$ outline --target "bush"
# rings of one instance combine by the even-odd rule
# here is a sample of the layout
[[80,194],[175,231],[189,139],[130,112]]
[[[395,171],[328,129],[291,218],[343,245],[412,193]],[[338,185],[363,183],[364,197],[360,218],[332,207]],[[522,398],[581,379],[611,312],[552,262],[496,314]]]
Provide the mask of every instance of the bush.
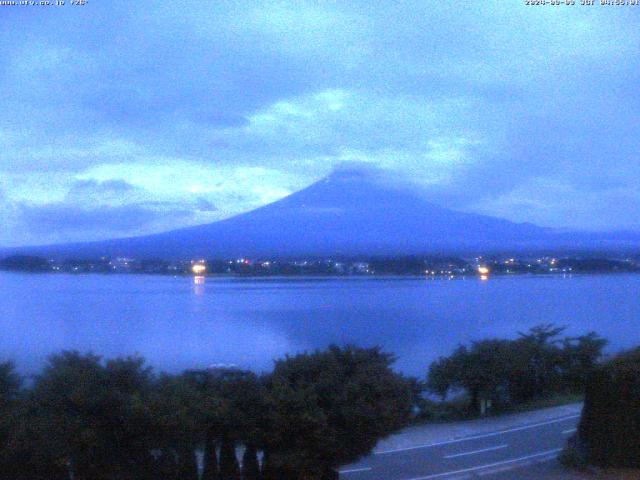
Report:
[[568,337],[561,340],[556,337],[565,329],[548,324],[534,327],[515,340],[491,339],[474,342],[469,346],[460,346],[448,357],[443,357],[432,363],[428,373],[428,386],[431,392],[440,396],[443,400],[454,391],[464,391],[469,399],[468,412],[474,414],[478,412],[484,413],[483,407],[490,405],[496,410],[522,405],[538,399],[560,394],[582,393],[586,380],[596,366],[606,341],[594,333],[575,338]]
[[640,347],[634,350],[618,356],[606,363],[593,374],[588,383],[585,396],[585,403],[578,432],[579,440],[584,446],[588,462],[600,466],[631,467],[640,467]]
[[[178,375],[157,375],[137,357],[106,361],[94,355],[68,351],[51,357],[43,370],[28,388],[21,389],[21,380],[10,363],[0,363],[0,479],[5,480],[174,480],[194,480],[198,478],[197,451],[204,453],[203,479],[238,480],[262,479],[325,480],[337,478],[336,467],[369,453],[378,440],[406,424],[411,414],[419,384],[396,373],[391,368],[394,358],[376,348],[331,347],[327,350],[278,360],[271,375],[260,377],[250,372],[233,369],[191,370]],[[245,446],[242,469],[235,456],[238,446]],[[264,453],[262,472],[258,460],[258,450]]]
[[307,354],[303,354],[277,361],[268,385],[269,408],[268,413],[269,434],[266,447],[272,467],[290,472],[295,478],[308,479],[329,478],[333,476],[332,470],[340,465],[352,462],[371,451],[379,440],[406,425],[411,417],[415,386],[413,382],[392,371],[393,356],[381,352],[378,348],[366,349],[352,347],[340,348],[332,345],[328,350]]
[[578,439],[577,435],[573,435],[568,441],[567,444],[561,453],[558,459],[563,466],[575,469],[582,469],[586,468],[588,464],[584,447]]

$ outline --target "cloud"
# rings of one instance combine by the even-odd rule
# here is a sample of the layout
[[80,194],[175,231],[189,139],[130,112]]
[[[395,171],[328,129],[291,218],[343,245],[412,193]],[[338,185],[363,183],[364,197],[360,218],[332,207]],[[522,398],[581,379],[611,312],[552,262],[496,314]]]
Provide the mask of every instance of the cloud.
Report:
[[[215,205],[219,218],[256,207],[277,200],[304,186],[307,179],[273,168],[245,165],[222,165],[214,167],[195,161],[188,161],[171,157],[152,157],[151,159],[139,158],[136,162],[122,163],[107,163],[83,172],[82,178],[102,181],[117,178],[135,185],[144,191],[151,192],[159,199],[181,203],[191,203],[205,200]],[[214,213],[214,209],[203,209],[209,211]]]
[[[215,220],[268,203],[323,177],[344,162],[360,162],[385,170],[389,175],[409,177],[432,200],[448,206],[552,225],[567,219],[585,227],[594,225],[633,226],[636,213],[618,207],[620,200],[637,198],[640,142],[635,126],[640,122],[640,100],[631,87],[640,83],[639,31],[637,19],[624,9],[574,7],[546,9],[491,2],[466,7],[453,3],[434,7],[424,2],[248,2],[223,0],[193,7],[193,3],[173,1],[153,7],[125,1],[97,3],[89,8],[34,12],[19,8],[3,11],[0,41],[12,46],[0,60],[0,187],[6,190],[0,208],[5,227],[0,244],[39,239],[38,226],[16,221],[16,207],[86,209],[140,208],[157,221],[143,225],[143,213],[130,233]],[[561,191],[534,187],[541,177],[563,183]],[[575,204],[595,205],[599,208],[584,209],[580,215],[567,215]],[[78,227],[75,236],[92,236]],[[194,214],[173,216],[173,212],[190,211]]]
[[[640,193],[637,189],[618,186],[580,189],[563,178],[551,177],[539,177],[529,181],[513,190],[494,198],[488,198],[474,209],[480,213],[490,213],[511,217],[518,221],[527,221],[559,228],[570,228],[595,231],[626,230],[640,230]],[[610,206],[616,204],[616,209]]]
[[200,223],[210,214],[218,210],[213,203],[202,197],[195,198],[191,200],[158,200],[145,190],[120,179],[103,181],[81,179],[73,182],[63,199],[55,202],[37,203],[22,201],[10,201],[0,190],[0,215],[9,223],[15,231],[24,232],[23,241],[19,243],[45,243],[65,241],[101,239],[117,236],[156,232],[179,227],[187,224]]
[[19,206],[20,219],[33,231],[39,234],[55,231],[56,235],[63,236],[74,233],[90,234],[100,236],[135,232],[156,222],[161,219],[183,222],[191,218],[192,212],[188,210],[173,209],[161,211],[156,210],[139,205],[84,207],[61,203],[34,206],[23,204]]
[[212,203],[204,198],[200,197],[196,199],[196,201],[197,209],[202,212],[214,212],[218,211],[218,208]]
[[73,183],[66,196],[65,201],[71,203],[105,203],[121,202],[128,198],[129,200],[133,197],[138,197],[142,194],[141,190],[123,180],[117,179],[100,182],[93,180],[78,180]]

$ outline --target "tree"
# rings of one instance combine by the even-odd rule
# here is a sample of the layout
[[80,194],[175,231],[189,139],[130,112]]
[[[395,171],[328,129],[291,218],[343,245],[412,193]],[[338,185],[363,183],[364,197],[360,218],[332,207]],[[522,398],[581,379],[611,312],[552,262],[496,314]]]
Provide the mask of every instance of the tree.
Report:
[[152,434],[154,440],[153,447],[161,452],[161,464],[164,474],[168,478],[183,480],[197,479],[197,469],[195,461],[195,453],[197,446],[204,442],[203,433],[206,429],[205,424],[207,404],[203,403],[202,392],[190,374],[176,375],[163,375],[159,378],[151,396],[149,407],[154,420]]
[[104,370],[108,390],[106,403],[111,406],[109,410],[99,412],[98,418],[102,418],[104,422],[101,432],[111,444],[105,453],[107,461],[110,465],[114,477],[120,479],[146,478],[152,468],[152,458],[151,451],[155,440],[151,434],[155,420],[149,410],[149,399],[156,380],[151,368],[146,366],[142,357],[128,357],[107,361]]
[[444,398],[451,389],[465,390],[469,397],[469,412],[481,411],[488,400],[495,403],[504,402],[508,394],[508,382],[512,372],[512,344],[506,340],[485,340],[477,342],[473,342],[470,348],[463,346],[458,347],[450,357],[443,357],[431,365],[428,376],[428,385],[431,391],[438,394]]
[[21,421],[13,433],[11,454],[20,464],[20,476],[15,478],[46,479],[67,478],[100,480],[117,478],[122,480],[145,479],[151,459],[148,443],[148,427],[150,420],[146,413],[146,391],[152,381],[151,372],[144,367],[142,359],[132,358],[110,362],[105,366],[97,356],[80,354],[76,352],[64,352],[50,358],[42,374],[38,376],[20,408]]
[[50,271],[50,263],[45,259],[40,257],[24,255],[13,255],[0,260],[0,269],[19,271],[40,272]]
[[578,430],[578,444],[588,462],[597,465],[636,468],[640,467],[640,347],[616,357],[595,370],[591,375],[588,382],[582,416]]
[[[199,391],[200,399],[200,423],[205,441],[206,454],[204,476],[213,478],[214,471],[219,470],[218,478],[226,480],[239,478],[240,474],[238,462],[235,456],[235,449],[238,444],[253,446],[260,444],[264,435],[263,423],[265,407],[265,394],[263,382],[252,372],[231,368],[216,368],[212,369],[187,371],[186,375]],[[219,461],[215,455],[216,443],[221,448]]]
[[343,348],[332,346],[327,350],[293,356],[277,361],[273,372],[268,381],[268,433],[265,444],[268,467],[272,473],[277,471],[280,478],[312,479],[331,478],[336,474],[332,471],[340,465],[354,461],[371,451],[379,439],[406,425],[411,415],[412,401],[412,382],[391,370],[394,356],[382,352],[379,348],[364,349],[351,346]]
[[462,346],[458,350],[458,354],[454,353],[451,357],[441,357],[437,360],[431,363],[427,376],[427,388],[432,392],[440,396],[443,402],[452,388],[460,385],[461,372],[459,372],[460,365],[457,359],[466,352],[466,348]]
[[563,340],[563,383],[569,391],[576,392],[583,392],[585,387],[596,368],[602,356],[602,351],[608,342],[594,332],[590,332],[586,335],[573,338],[567,338]]
[[37,377],[28,401],[28,409],[36,421],[32,424],[38,428],[31,432],[34,445],[43,461],[39,466],[43,469],[42,473],[53,472],[58,477],[62,468],[75,478],[104,478],[106,465],[104,453],[111,445],[99,430],[99,425],[106,423],[95,417],[114,408],[107,401],[108,394],[106,376],[99,357],[91,355],[81,355],[76,352],[64,352],[50,358],[42,374]]
[[208,431],[205,436],[202,480],[218,480],[219,476],[218,461],[216,449],[216,441],[213,432]]
[[562,362],[562,352],[558,344],[562,341],[556,338],[567,327],[557,327],[551,324],[542,324],[533,327],[526,333],[519,333],[520,337],[514,344],[514,355],[512,359],[515,369],[510,381],[510,394],[514,403],[523,403],[543,394],[560,390],[560,385]]
[[22,383],[22,378],[15,372],[15,368],[13,362],[4,362],[0,364],[0,473],[5,472],[6,475],[13,470],[15,464],[9,456],[7,450],[8,444],[11,434],[17,423],[16,417],[18,409],[17,401]]
[[235,443],[231,440],[227,438],[222,440],[220,450],[220,480],[240,480],[240,470],[235,451]]
[[479,408],[484,414],[484,404],[481,404],[481,400],[485,402],[489,400],[496,402],[503,401],[508,392],[508,379],[512,370],[512,365],[510,361],[512,351],[510,343],[504,340],[486,340],[478,342],[474,342],[470,351],[462,360],[460,368],[461,374],[461,385],[469,392],[471,409]]
[[245,449],[243,454],[242,467],[242,476],[243,480],[259,480],[260,476],[260,469],[257,456],[257,452],[256,447],[252,444],[248,444]]
[[519,404],[540,396],[563,391],[579,392],[583,390],[587,378],[601,357],[606,341],[593,332],[581,337],[560,339],[556,338],[565,328],[545,324],[534,327],[514,340],[491,339],[474,342],[468,347],[461,345],[448,357],[441,357],[430,365],[427,384],[430,391],[440,396],[444,400],[451,391],[464,390],[469,397],[470,412],[474,412],[484,404],[483,400],[491,400],[497,407]]
[[15,371],[15,365],[11,362],[2,362],[0,365],[0,410],[4,411],[16,400],[22,383],[22,379]]

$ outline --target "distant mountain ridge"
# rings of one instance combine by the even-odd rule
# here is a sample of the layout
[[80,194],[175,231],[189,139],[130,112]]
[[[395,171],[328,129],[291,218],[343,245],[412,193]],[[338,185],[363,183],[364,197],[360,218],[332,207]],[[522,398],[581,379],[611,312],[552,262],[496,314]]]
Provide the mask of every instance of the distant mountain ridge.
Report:
[[382,178],[342,171],[334,174],[280,200],[249,212],[216,222],[152,235],[95,242],[13,249],[25,253],[82,258],[104,256],[131,256],[139,258],[225,258],[237,256],[352,255],[380,255],[421,254],[467,250],[489,250],[535,248],[605,248],[619,243],[640,245],[640,234],[628,234],[626,238],[611,237],[606,234],[563,233],[528,223],[516,223],[495,217],[455,211],[430,203],[414,190],[385,182]]

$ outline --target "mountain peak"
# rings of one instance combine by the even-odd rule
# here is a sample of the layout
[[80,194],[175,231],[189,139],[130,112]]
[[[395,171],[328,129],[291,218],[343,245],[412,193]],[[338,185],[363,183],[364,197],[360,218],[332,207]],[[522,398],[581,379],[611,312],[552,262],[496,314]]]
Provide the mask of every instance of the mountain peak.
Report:
[[[520,225],[501,219],[450,210],[427,201],[417,188],[390,175],[385,171],[361,165],[346,165],[336,170],[325,178],[276,202],[243,214],[217,222],[144,237],[115,240],[74,246],[76,256],[82,252],[88,256],[117,255],[126,256],[172,258],[255,256],[394,254],[416,254],[447,250],[505,248],[542,240],[547,233],[543,229],[529,225]],[[69,251],[72,246],[52,247],[48,251]]]
[[341,208],[345,207],[370,211],[375,211],[384,206],[401,203],[409,204],[415,200],[425,204],[427,203],[419,192],[417,187],[399,179],[385,170],[372,168],[360,165],[350,165],[336,169],[326,177],[291,195],[274,204],[263,207],[269,209],[278,206],[316,208]]
[[332,172],[321,181],[328,182],[353,181],[366,181],[379,180],[380,178],[385,176],[385,170],[365,163],[357,162],[348,162],[337,166]]

